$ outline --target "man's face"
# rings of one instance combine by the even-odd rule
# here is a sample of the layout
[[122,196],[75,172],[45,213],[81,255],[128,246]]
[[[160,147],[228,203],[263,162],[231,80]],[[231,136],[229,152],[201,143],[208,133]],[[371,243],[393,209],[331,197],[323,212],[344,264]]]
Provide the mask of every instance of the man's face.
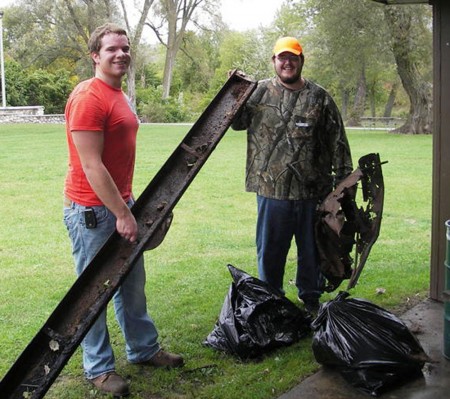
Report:
[[131,61],[130,48],[127,36],[114,33],[109,33],[104,36],[101,41],[102,45],[98,53],[93,53],[92,57],[96,65],[96,76],[101,78],[111,84],[120,83],[122,78],[127,72]]
[[288,84],[292,84],[296,82],[300,79],[303,65],[301,57],[292,53],[288,52],[283,52],[278,55],[273,57],[274,67],[277,74],[282,82]]

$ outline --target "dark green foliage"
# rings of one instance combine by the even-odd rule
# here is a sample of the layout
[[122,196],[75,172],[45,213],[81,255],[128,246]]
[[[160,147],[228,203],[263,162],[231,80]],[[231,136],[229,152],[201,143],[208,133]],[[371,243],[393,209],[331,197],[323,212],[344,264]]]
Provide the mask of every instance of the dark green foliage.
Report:
[[141,89],[137,91],[138,103],[137,110],[142,122],[155,123],[173,123],[183,121],[191,121],[192,117],[184,103],[181,92],[177,98],[171,97],[165,100],[161,100],[162,88],[161,85],[157,88]]
[[44,70],[40,69],[28,76],[27,93],[28,101],[28,105],[44,105],[46,114],[57,114],[64,113],[64,109],[67,98],[72,89],[72,85],[69,79],[69,73],[63,70],[59,70],[54,73],[50,73]]
[[[392,35],[387,26],[383,10],[388,9],[384,5],[364,0],[303,0],[285,1],[273,18],[273,25],[249,31],[232,31],[216,20],[220,15],[214,0],[206,0],[214,14],[199,10],[205,25],[192,24],[185,30],[180,48],[173,60],[173,72],[168,99],[162,101],[157,96],[166,97],[160,87],[164,81],[164,67],[167,48],[160,42],[154,43],[155,34],[144,28],[142,39],[135,49],[135,83],[130,76],[130,97],[136,100],[137,109],[143,119],[156,122],[184,122],[194,120],[216,95],[225,81],[230,70],[239,69],[256,80],[274,75],[271,59],[273,43],[280,36],[291,35],[299,38],[304,48],[305,57],[304,76],[326,88],[334,97],[346,122],[352,119],[358,124],[363,117],[384,116],[387,108],[390,116],[406,118],[411,112],[409,106],[411,101],[404,89],[393,53]],[[3,8],[5,13],[3,19],[7,82],[6,87],[8,105],[45,105],[45,113],[61,112],[68,86],[92,76],[91,63],[88,56],[86,42],[92,27],[110,19],[124,25],[124,16],[120,15],[121,5],[117,0],[74,2],[43,0],[17,0],[12,6]],[[429,87],[432,81],[431,42],[431,6],[427,5],[396,6],[410,13],[412,29],[408,30],[410,60],[419,73],[422,81]],[[129,29],[132,37],[137,27],[130,23]],[[59,69],[67,71],[70,78],[59,75]],[[131,11],[142,12],[128,2]],[[148,16],[147,21],[153,22],[154,16]]]
[[69,77],[69,72],[65,70],[59,70],[53,73],[42,69],[31,71],[22,69],[19,63],[8,59],[5,63],[5,82],[7,106],[16,106],[39,105],[44,106],[45,114],[57,114],[64,113],[64,109],[67,98],[73,87]]

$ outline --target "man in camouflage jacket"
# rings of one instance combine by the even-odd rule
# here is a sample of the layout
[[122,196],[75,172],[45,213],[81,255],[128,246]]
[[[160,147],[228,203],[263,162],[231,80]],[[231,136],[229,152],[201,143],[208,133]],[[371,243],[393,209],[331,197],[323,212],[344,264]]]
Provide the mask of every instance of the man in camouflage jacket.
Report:
[[299,299],[304,302],[307,310],[317,311],[322,287],[314,235],[317,204],[334,189],[335,184],[352,172],[353,168],[350,150],[340,113],[333,99],[323,88],[301,76],[304,59],[301,44],[294,37],[283,37],[276,42],[272,59],[277,76],[261,81],[239,115],[233,121],[232,128],[236,130],[247,130],[248,139],[246,177],[246,191],[257,193],[258,215],[256,238],[259,277],[282,292],[285,265],[291,242],[295,236],[298,256],[296,282]]

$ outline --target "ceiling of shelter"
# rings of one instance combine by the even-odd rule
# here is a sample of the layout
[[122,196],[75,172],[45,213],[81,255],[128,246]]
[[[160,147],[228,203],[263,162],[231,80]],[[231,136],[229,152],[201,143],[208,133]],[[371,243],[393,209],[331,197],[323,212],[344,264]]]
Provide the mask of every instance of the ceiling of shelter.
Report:
[[430,2],[427,0],[371,0],[381,3],[388,4],[421,4],[419,3],[426,4]]

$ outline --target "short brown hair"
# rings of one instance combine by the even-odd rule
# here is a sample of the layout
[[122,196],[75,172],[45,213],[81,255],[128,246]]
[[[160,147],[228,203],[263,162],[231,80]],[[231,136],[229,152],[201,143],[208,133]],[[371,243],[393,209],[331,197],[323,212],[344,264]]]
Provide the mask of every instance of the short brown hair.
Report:
[[124,29],[117,25],[113,23],[107,23],[103,25],[96,28],[92,33],[89,39],[88,43],[88,47],[89,53],[98,53],[101,48],[101,41],[104,36],[108,34],[113,33],[126,36],[129,42],[129,39],[127,33]]

